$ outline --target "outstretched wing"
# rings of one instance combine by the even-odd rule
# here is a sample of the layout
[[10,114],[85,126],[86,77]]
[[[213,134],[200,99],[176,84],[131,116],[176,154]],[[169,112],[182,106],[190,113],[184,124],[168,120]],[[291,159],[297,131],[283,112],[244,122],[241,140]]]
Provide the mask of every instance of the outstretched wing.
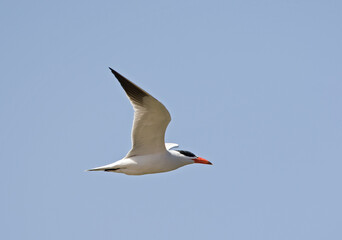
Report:
[[174,149],[172,148],[176,148],[180,145],[176,143],[165,143],[165,146],[167,150]]
[[153,97],[148,93],[130,81],[114,70],[109,68],[118,80],[125,91],[134,109],[134,118],[132,130],[132,148],[126,156],[126,158],[136,155],[146,155],[166,151],[165,144],[165,132],[168,125],[171,120],[170,114],[163,104]]

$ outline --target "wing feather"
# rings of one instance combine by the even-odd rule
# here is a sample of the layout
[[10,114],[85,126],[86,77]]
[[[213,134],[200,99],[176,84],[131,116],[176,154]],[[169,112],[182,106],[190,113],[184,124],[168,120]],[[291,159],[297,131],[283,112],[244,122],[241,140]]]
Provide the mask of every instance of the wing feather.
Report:
[[126,156],[126,158],[138,155],[145,155],[159,152],[166,151],[165,144],[165,132],[168,125],[171,120],[170,114],[163,104],[153,97],[148,93],[111,68],[110,69],[117,79],[125,91],[134,109],[134,118],[132,130],[132,148]]

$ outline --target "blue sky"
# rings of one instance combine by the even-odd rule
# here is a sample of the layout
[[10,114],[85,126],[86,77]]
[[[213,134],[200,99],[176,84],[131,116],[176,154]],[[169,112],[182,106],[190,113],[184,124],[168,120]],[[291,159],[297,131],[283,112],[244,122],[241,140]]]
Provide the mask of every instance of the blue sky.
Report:
[[[180,239],[289,240],[342,239],[341,174],[342,162],[342,70],[342,3],[338,1],[146,1],[1,1],[0,7],[1,45],[0,114],[1,204],[1,234],[4,239]],[[169,110],[173,118],[166,135],[166,141],[179,143],[181,147],[213,162],[214,166],[190,165],[169,173],[140,176],[128,176],[120,174],[83,172],[87,169],[110,163],[123,157],[130,148],[130,133],[133,111],[123,91],[107,67],[112,67],[159,99]]]

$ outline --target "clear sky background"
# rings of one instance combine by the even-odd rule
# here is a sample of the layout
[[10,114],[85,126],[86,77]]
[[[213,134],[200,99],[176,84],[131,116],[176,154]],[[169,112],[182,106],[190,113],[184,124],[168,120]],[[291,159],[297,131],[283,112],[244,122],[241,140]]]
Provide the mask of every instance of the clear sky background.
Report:
[[[4,1],[0,2],[1,45],[0,69],[0,144],[1,172],[0,225],[2,239],[47,239],[51,240],[70,239],[180,239],[289,240],[342,239],[342,175],[342,1],[270,1],[156,1]],[[213,162],[213,166],[193,164],[168,173],[140,176],[84,171],[123,158],[130,148],[130,133],[133,116],[133,110],[121,87],[109,70],[110,66],[152,94],[168,108],[173,118],[166,135],[166,141],[180,143],[180,149],[188,150]]]

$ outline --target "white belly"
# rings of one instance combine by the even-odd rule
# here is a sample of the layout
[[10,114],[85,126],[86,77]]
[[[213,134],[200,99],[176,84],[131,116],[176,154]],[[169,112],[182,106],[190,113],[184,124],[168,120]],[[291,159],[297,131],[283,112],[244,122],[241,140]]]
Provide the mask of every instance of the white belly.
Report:
[[120,160],[115,163],[115,167],[121,168],[115,171],[116,172],[123,173],[129,175],[137,175],[150,174],[170,171],[174,170],[185,165],[191,163],[185,162],[175,156],[172,155],[168,152],[164,153],[154,154],[151,155],[135,156],[125,159]]

